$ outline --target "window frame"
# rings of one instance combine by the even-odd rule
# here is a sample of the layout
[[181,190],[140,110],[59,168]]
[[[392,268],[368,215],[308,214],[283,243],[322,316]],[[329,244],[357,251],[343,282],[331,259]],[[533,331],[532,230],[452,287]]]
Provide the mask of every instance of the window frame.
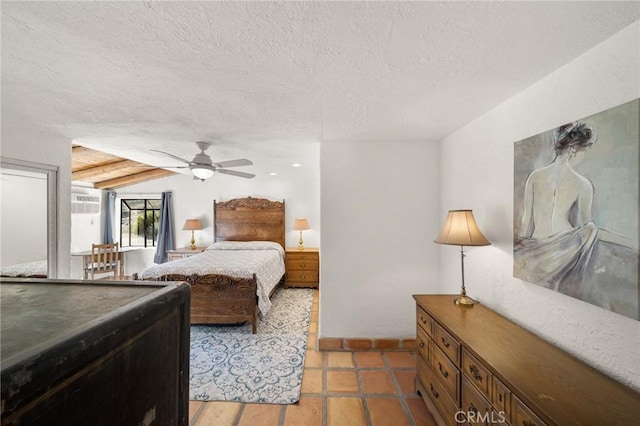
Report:
[[[159,232],[161,211],[161,207],[159,204],[158,208],[149,207],[151,201],[161,203],[161,198],[144,198],[132,197],[130,198],[120,198],[120,215],[119,227],[120,243],[121,247],[142,247],[146,248],[151,247],[157,247],[157,233]],[[131,212],[133,211],[140,211],[143,217],[143,228],[145,231],[143,235],[144,244],[132,244],[132,229]],[[125,211],[124,207],[126,207],[129,212],[128,221],[129,226],[128,245],[123,245],[123,212]],[[157,211],[158,221],[157,229],[155,226],[156,221],[154,219],[151,225],[151,238],[148,238],[146,231],[148,225],[147,220],[150,211],[155,219]],[[129,204],[133,202],[140,202],[143,204],[144,208],[131,208]]]

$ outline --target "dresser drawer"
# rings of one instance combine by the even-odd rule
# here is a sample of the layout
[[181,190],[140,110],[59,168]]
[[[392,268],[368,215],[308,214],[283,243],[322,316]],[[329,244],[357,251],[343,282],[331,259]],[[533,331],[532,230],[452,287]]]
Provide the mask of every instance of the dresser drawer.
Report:
[[429,366],[431,364],[430,353],[430,346],[432,341],[427,335],[422,328],[418,326],[417,329],[417,338],[416,347],[418,352],[424,359]]
[[458,404],[451,399],[439,381],[435,379],[433,371],[422,362],[418,362],[417,367],[418,377],[426,393],[423,397],[429,398],[437,408],[439,414],[442,418],[447,426],[452,426],[457,425],[455,418],[456,414],[459,410]]
[[542,426],[547,425],[521,401],[514,395],[512,395],[512,424],[519,426]]
[[460,365],[460,345],[458,341],[454,338],[445,330],[439,324],[434,321],[434,339],[436,343],[455,365]]
[[491,374],[488,369],[467,351],[463,348],[462,355],[462,367],[463,375],[468,378],[470,382],[476,387],[487,400],[491,400],[491,388],[490,384],[491,378]]
[[302,270],[319,271],[319,264],[318,260],[304,260],[295,259],[291,260],[287,260],[286,265],[286,270]]
[[430,315],[425,312],[421,307],[417,307],[417,323],[428,335],[433,337],[433,326],[434,322]]
[[491,401],[496,410],[500,412],[504,413],[504,417],[508,420],[510,420],[511,406],[511,394],[507,386],[506,386],[499,380],[493,375],[492,384]]
[[450,397],[458,404],[460,400],[459,384],[460,382],[460,373],[457,368],[442,351],[437,345],[434,345],[431,352],[431,366],[434,374],[440,382],[446,389]]
[[463,377],[462,382],[462,401],[461,410],[464,412],[469,424],[484,424],[486,425],[494,423],[491,421],[492,413],[492,408],[489,402],[471,383],[466,377]]

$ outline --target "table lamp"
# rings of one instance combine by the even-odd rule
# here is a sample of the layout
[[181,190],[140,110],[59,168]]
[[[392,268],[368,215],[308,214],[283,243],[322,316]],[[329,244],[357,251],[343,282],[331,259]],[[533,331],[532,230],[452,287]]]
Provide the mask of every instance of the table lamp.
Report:
[[310,227],[307,219],[305,218],[296,218],[294,222],[293,229],[299,231],[300,233],[299,235],[298,250],[304,250],[303,240],[302,235],[302,231],[310,229]]
[[466,291],[464,277],[464,246],[483,246],[491,244],[480,231],[475,221],[472,210],[453,210],[449,211],[444,225],[440,233],[434,241],[435,243],[449,245],[459,245],[461,249],[462,283],[461,294],[454,299],[454,303],[458,305],[472,307],[477,301],[466,295]]
[[202,229],[202,225],[199,219],[189,219],[187,221],[186,219],[184,226],[183,225],[183,230],[191,230],[190,250],[195,250],[196,248],[194,235],[194,231],[196,230],[200,230]]

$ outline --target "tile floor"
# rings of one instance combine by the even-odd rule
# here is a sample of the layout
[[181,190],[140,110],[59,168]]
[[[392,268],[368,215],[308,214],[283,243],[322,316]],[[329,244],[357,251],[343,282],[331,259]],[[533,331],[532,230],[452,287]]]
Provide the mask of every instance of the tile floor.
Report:
[[258,426],[291,426],[295,425],[312,426],[357,426],[361,425],[384,426],[400,426],[404,425],[427,426],[436,425],[421,399],[415,392],[413,382],[416,371],[414,352],[369,351],[357,352],[346,352],[316,351],[318,305],[318,292],[315,292],[300,400],[297,404],[286,405],[254,404],[215,401],[211,402],[190,401],[189,409],[190,425],[207,426],[245,425]]

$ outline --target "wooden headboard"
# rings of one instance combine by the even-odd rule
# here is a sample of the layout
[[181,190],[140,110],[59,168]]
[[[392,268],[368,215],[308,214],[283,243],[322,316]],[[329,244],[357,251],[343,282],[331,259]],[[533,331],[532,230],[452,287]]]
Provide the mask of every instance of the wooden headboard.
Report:
[[231,200],[224,202],[214,202],[214,229],[215,241],[273,241],[281,244],[285,249],[285,201],[275,201],[259,198],[246,197]]

